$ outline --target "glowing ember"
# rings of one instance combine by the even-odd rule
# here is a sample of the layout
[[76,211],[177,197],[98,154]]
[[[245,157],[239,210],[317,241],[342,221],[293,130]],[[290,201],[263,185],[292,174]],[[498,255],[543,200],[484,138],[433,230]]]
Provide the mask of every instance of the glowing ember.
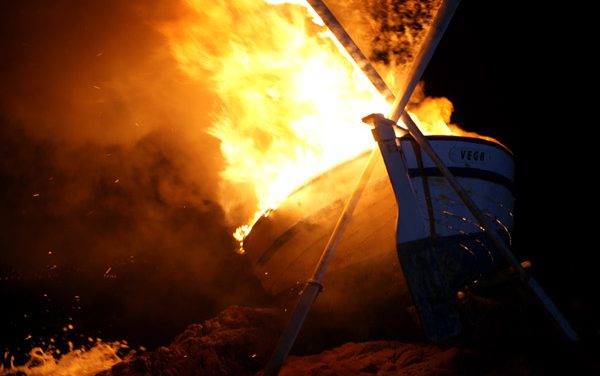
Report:
[[[192,11],[185,23],[162,28],[162,32],[168,37],[172,51],[182,70],[192,78],[209,77],[220,102],[210,133],[219,139],[226,164],[221,177],[236,190],[226,185],[222,187],[222,203],[231,221],[245,224],[237,228],[234,236],[241,244],[255,222],[273,210],[293,191],[312,178],[372,147],[373,141],[369,130],[359,122],[362,117],[372,112],[387,113],[389,106],[337,43],[318,17],[303,1],[288,2],[272,0],[268,3],[246,0],[208,2],[197,0],[187,0]],[[448,134],[455,130],[447,126],[452,105],[448,100],[438,99],[413,109],[422,120],[430,124],[425,128],[426,133]],[[239,193],[241,187],[249,187],[252,199]]]
[[[70,350],[67,354],[60,356],[60,351],[57,349],[44,350],[38,347],[32,349],[29,355],[29,359],[26,364],[19,366],[15,366],[12,361],[10,367],[6,369],[0,365],[0,375],[37,375],[41,376],[52,375],[72,375],[91,376],[108,369],[115,364],[122,360],[118,353],[122,349],[127,349],[126,343],[115,342],[105,343],[98,341],[89,348],[73,349],[71,343]],[[5,353],[5,359],[9,354]]]

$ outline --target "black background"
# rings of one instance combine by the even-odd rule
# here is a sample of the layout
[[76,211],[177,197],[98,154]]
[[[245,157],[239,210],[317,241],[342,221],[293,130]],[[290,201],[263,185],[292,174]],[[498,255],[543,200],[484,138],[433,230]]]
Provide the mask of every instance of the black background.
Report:
[[596,190],[592,182],[594,153],[593,138],[590,134],[594,117],[590,108],[591,96],[583,89],[592,79],[584,48],[588,35],[583,31],[588,25],[585,10],[562,4],[511,1],[505,2],[463,1],[425,74],[426,88],[429,95],[448,97],[456,107],[452,120],[466,129],[495,137],[514,151],[516,163],[516,189],[514,251],[522,258],[532,260],[532,272],[587,339],[599,336],[597,292],[598,282],[593,278],[596,268],[594,215],[597,205],[594,198]]

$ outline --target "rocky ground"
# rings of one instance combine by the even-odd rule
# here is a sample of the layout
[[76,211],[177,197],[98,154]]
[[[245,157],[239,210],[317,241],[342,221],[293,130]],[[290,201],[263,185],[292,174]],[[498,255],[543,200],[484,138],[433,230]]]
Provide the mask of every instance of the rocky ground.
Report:
[[[305,354],[302,350],[307,348],[302,339],[281,370],[282,375],[499,375],[578,374],[600,374],[600,368],[595,356],[599,353],[587,344],[574,346],[563,343],[550,328],[529,322],[529,329],[524,329],[527,319],[514,321],[516,328],[509,334],[501,335],[502,327],[510,323],[499,322],[495,330],[487,331],[489,336],[481,332],[465,336],[446,344],[436,345],[423,341],[409,342],[400,340],[351,342],[314,354]],[[216,317],[199,324],[192,324],[168,346],[136,354],[97,376],[188,375],[260,375],[288,315],[280,309],[231,306]],[[325,349],[330,339],[322,338],[321,343]]]

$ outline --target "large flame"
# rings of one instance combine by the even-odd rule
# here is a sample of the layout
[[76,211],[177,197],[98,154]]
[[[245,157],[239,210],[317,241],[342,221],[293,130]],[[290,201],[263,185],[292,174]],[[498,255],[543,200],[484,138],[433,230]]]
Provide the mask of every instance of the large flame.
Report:
[[[222,177],[233,186],[250,186],[254,205],[244,205],[248,198],[223,188],[223,203],[231,219],[245,223],[236,230],[235,237],[241,242],[259,218],[275,208],[294,190],[313,177],[374,146],[368,129],[359,122],[362,117],[373,112],[388,113],[389,106],[360,70],[345,53],[316,15],[304,1],[272,1],[268,3],[252,0],[219,0],[213,1],[187,0],[192,11],[185,24],[163,28],[175,57],[183,70],[191,77],[209,76],[219,99],[219,112],[215,114],[210,133],[219,139],[226,164]],[[425,112],[430,112],[426,133],[452,133],[444,118],[449,101],[437,100],[442,106],[433,106],[431,110],[416,109],[422,119]]]

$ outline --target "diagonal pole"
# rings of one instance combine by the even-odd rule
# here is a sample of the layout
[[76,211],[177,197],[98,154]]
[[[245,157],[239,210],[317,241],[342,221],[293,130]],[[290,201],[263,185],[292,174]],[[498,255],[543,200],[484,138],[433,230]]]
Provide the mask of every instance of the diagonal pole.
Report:
[[[471,213],[480,224],[502,256],[514,269],[524,284],[536,298],[557,325],[565,337],[571,341],[578,341],[578,336],[568,321],[537,281],[527,273],[501,237],[493,230],[494,226],[487,217],[483,215],[477,206],[437,155],[425,137],[409,114],[404,111],[413,91],[421,77],[461,0],[446,0],[441,4],[435,19],[418,54],[404,83],[400,88],[401,95],[396,98],[389,118],[395,123],[401,118],[412,136],[429,156]],[[381,78],[372,74],[374,70],[370,64],[366,64],[364,55],[352,52],[357,48],[351,43],[352,39],[348,36],[332,14],[327,10],[322,17],[324,21],[363,70],[367,76],[386,98],[389,98],[390,89],[384,90],[380,89]],[[308,0],[317,12],[321,15],[318,7],[321,1]],[[368,68],[362,68],[365,64]]]
[[355,208],[368,182],[370,176],[376,164],[377,158],[375,158],[377,148],[373,148],[369,156],[369,159],[365,166],[356,186],[351,196],[347,202],[339,218],[312,276],[307,282],[302,292],[299,300],[285,329],[280,338],[270,359],[265,368],[265,376],[273,376],[278,374],[281,367],[285,361],[299,333],[308,314],[318,295],[323,289],[321,281],[349,222]]
[[394,102],[391,113],[389,118],[395,122],[397,122],[404,111],[407,104],[416,86],[420,80],[435,51],[453,16],[461,0],[444,0],[440,6],[437,12],[434,20],[423,43],[421,48],[412,65],[408,75],[400,88],[399,93]]
[[[276,346],[274,351],[265,368],[265,376],[274,376],[278,374],[280,369],[288,355],[310,310],[322,288],[321,281],[332,257],[366,185],[377,160],[375,156],[376,150],[374,148],[352,194],[342,212],[311,278],[306,284],[289,321]],[[400,107],[404,109],[412,93],[450,21],[460,0],[446,0],[441,5],[425,40],[423,48],[414,61],[407,81],[403,95],[396,100],[394,108]],[[384,81],[322,0],[307,0],[319,15],[382,95],[388,99],[393,98],[393,94]]]
[[395,95],[389,88],[386,83],[373,66],[341,24],[327,6],[322,0],[306,0],[309,4],[321,18],[325,24],[344,48],[346,51],[374,86],[386,100],[390,103],[395,100]]

